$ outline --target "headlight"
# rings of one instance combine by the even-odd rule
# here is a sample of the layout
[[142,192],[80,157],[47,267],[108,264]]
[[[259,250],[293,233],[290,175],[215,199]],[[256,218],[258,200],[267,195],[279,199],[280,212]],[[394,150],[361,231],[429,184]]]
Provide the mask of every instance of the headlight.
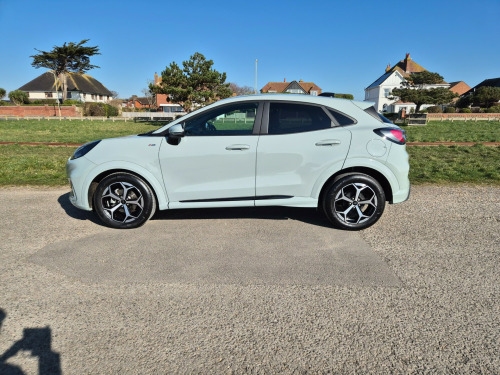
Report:
[[93,141],[85,144],[79,147],[74,153],[70,159],[73,160],[81,157],[85,155],[95,147],[101,140],[96,140],[98,141]]

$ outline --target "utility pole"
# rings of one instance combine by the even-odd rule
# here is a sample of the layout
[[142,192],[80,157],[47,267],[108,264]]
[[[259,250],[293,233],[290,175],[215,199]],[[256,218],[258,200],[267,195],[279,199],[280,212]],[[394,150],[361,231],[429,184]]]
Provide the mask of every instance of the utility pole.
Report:
[[258,61],[256,58],[255,63],[255,94],[257,94],[257,65]]

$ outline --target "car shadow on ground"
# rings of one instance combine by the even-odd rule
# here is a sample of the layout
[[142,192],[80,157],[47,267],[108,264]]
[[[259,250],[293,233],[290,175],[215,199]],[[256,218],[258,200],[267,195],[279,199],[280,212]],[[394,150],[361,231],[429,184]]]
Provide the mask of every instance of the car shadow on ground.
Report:
[[72,205],[69,199],[69,193],[65,193],[58,198],[58,202],[64,210],[68,216],[75,219],[84,221],[88,220],[96,224],[102,224],[94,213],[90,211],[81,210],[77,208]]
[[[306,208],[284,207],[272,206],[274,207],[243,207],[221,208],[183,209],[157,211],[152,220],[156,221],[171,220],[201,220],[230,219],[252,219],[275,220],[294,220],[322,227],[332,228],[332,224],[328,220],[324,214],[318,210],[313,208]],[[99,225],[103,225],[102,223],[93,212],[81,210],[73,206],[69,200],[69,193],[61,195],[57,201],[69,217],[83,221],[88,220]]]
[[280,207],[275,206],[271,207],[245,207],[223,208],[184,209],[160,211],[156,213],[152,219],[156,221],[169,220],[206,220],[225,219],[229,220],[234,219],[251,219],[274,220],[294,220],[318,226],[332,228],[332,224],[328,220],[323,213],[313,208],[308,208]]

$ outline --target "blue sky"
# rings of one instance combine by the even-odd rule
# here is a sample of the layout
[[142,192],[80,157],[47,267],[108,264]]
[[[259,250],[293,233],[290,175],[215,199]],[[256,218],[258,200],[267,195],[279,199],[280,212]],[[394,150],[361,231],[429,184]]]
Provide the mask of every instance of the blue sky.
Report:
[[84,2],[45,0],[0,0],[0,23],[2,31],[0,69],[0,86],[9,91],[16,89],[44,72],[31,66],[34,49],[49,50],[56,45],[90,38],[89,46],[98,45],[102,55],[93,57],[90,62],[101,67],[88,73],[124,98],[139,95],[157,71],[159,75],[172,60],[180,64],[197,51],[214,61],[214,68],[227,73],[227,81],[255,87],[255,60],[258,59],[258,89],[270,81],[295,80],[313,81],[325,91],[353,94],[356,99],[364,100],[364,89],[382,74],[387,64],[394,65],[409,52],[414,61],[431,71],[438,72],[449,82],[463,80],[472,87],[485,79],[500,77],[500,0],[481,0],[473,1],[451,0],[389,1],[379,0],[339,1],[297,0],[211,1],[100,1],[88,0]]

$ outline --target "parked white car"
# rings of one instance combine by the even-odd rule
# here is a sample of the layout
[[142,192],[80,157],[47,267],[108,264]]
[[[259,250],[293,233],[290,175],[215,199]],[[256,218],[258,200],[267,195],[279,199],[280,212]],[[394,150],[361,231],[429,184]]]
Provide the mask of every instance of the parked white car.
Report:
[[133,136],[95,141],[81,146],[67,162],[67,172],[71,186],[70,201],[78,208],[95,212],[106,225],[117,228],[135,228],[145,223],[158,210],[189,208],[266,206],[313,207],[323,211],[335,227],[353,230],[367,228],[376,222],[383,213],[386,202],[399,203],[408,199],[410,190],[408,177],[409,167],[405,132],[376,112],[370,103],[319,96],[267,94],[263,95],[236,97],[220,101],[191,113],[155,131]]

